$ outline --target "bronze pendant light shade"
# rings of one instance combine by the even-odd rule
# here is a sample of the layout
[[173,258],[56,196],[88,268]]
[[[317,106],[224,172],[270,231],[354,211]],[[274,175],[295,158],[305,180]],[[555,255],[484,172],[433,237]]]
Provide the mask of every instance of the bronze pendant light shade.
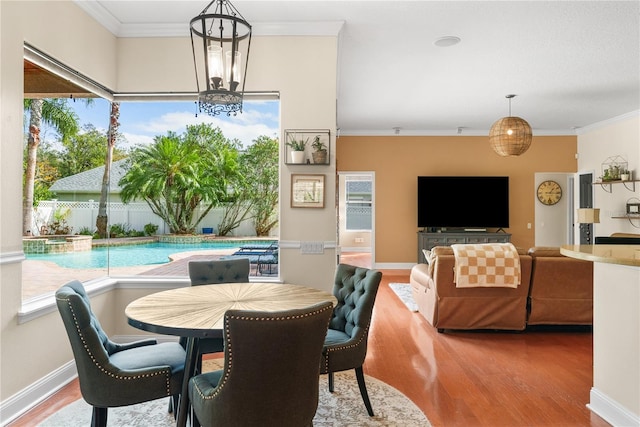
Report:
[[532,140],[532,130],[527,121],[519,117],[511,116],[511,99],[516,95],[507,95],[509,102],[509,116],[500,119],[495,122],[490,129],[489,138],[490,145],[495,152],[501,156],[518,156],[527,151],[531,144]]

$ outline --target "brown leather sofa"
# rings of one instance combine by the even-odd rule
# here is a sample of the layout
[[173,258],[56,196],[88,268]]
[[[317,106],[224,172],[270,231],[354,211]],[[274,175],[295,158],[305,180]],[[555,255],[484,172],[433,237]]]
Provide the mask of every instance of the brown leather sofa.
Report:
[[431,262],[427,264],[418,264],[412,268],[410,278],[413,296],[418,306],[419,311],[440,333],[445,329],[489,329],[522,330],[526,328],[527,301],[531,272],[531,257],[524,252],[519,251],[521,268],[521,284],[516,288],[493,287],[471,288],[457,288],[454,279],[455,258],[450,247],[441,246],[431,249]]
[[570,325],[592,324],[592,263],[563,256],[557,248],[532,248],[528,251],[519,249],[521,269],[521,284],[516,288],[489,287],[469,288],[457,288],[454,279],[455,258],[451,247],[436,247],[431,250],[430,264],[419,263],[412,268],[410,278],[413,296],[420,312],[430,324],[442,332],[446,329],[468,330],[473,329],[523,330],[529,325],[549,324]]
[[532,247],[528,252],[532,258],[533,264],[529,300],[529,311],[527,325],[534,325],[549,324],[556,325],[591,325],[593,321],[593,262],[576,259],[562,255],[558,247]]

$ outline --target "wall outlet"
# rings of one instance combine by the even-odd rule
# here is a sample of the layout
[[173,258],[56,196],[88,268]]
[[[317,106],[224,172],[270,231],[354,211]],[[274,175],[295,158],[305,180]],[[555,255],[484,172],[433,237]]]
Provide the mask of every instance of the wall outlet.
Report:
[[364,243],[364,238],[360,237],[356,237],[355,239],[355,243]]
[[307,241],[309,242],[301,242],[300,245],[300,250],[302,254],[323,254],[324,252],[324,244],[325,243],[321,242]]

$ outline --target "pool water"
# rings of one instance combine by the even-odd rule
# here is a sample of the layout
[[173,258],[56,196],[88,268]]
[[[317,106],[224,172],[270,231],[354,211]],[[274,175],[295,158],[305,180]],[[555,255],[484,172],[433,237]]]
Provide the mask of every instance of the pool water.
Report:
[[169,255],[181,252],[238,248],[242,245],[254,243],[271,243],[263,241],[246,241],[217,242],[206,242],[194,244],[152,243],[133,245],[127,245],[107,247],[94,247],[91,251],[70,253],[50,254],[25,254],[28,260],[37,260],[53,262],[62,267],[76,269],[118,267],[163,264],[170,262]]

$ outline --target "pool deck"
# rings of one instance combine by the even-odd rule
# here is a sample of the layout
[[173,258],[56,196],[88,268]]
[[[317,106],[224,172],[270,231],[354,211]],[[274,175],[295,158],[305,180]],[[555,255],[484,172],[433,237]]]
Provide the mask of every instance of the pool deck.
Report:
[[[105,276],[129,276],[134,275],[175,277],[180,276],[188,276],[188,262],[196,260],[212,260],[234,253],[238,248],[229,248],[225,249],[178,252],[171,255],[172,261],[166,264],[122,267],[81,269],[75,269],[63,268],[52,262],[44,261],[27,260],[23,261],[22,276],[22,300],[50,292],[55,292],[59,287],[72,280],[86,281]],[[127,244],[137,244],[153,242],[158,240],[152,237],[140,237],[138,238],[109,239],[109,244],[116,246]],[[211,240],[223,241],[227,240],[275,240],[272,238],[239,237],[231,238],[223,238],[219,237]],[[251,275],[256,277],[255,265],[252,265]],[[104,245],[103,241],[93,241],[96,246]]]

